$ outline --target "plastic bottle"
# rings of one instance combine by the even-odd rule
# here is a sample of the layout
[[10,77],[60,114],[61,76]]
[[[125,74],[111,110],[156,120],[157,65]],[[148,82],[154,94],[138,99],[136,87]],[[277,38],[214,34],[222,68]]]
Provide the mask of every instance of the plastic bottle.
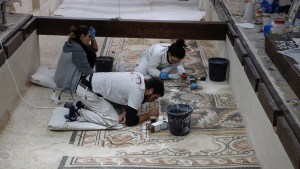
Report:
[[126,70],[125,61],[124,61],[122,56],[121,55],[118,66],[118,71],[121,72],[125,72]]
[[116,62],[116,58],[117,60],[115,51],[112,51],[111,57],[113,57],[114,58],[112,71],[115,72],[117,71]]

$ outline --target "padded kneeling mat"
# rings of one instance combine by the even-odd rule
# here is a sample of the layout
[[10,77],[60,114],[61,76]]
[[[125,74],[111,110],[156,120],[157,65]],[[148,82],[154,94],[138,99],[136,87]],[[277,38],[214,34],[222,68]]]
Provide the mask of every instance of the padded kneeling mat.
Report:
[[109,127],[97,124],[96,123],[84,122],[77,121],[69,122],[65,119],[64,115],[68,114],[69,113],[69,109],[63,107],[59,107],[54,109],[53,110],[52,116],[49,122],[48,126],[50,130],[92,130],[111,129],[120,129],[126,126],[120,124],[116,126],[112,127]]

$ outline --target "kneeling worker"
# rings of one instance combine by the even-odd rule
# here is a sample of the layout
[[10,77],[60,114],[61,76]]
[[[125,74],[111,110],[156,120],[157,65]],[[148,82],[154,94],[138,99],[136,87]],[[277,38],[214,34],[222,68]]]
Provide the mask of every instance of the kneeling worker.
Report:
[[[159,111],[157,107],[150,109],[148,113],[138,115],[138,111],[140,110],[143,103],[148,102],[152,102],[164,95],[164,84],[159,78],[152,78],[145,80],[143,75],[137,72],[97,72],[87,77],[91,85],[85,86],[79,84],[76,91],[81,101],[87,109],[80,110],[80,114],[79,121],[87,121],[96,123],[110,127],[117,125],[121,123],[131,127],[147,120],[152,116],[159,116]],[[125,107],[125,113],[119,116],[118,114],[109,102],[121,105]]]

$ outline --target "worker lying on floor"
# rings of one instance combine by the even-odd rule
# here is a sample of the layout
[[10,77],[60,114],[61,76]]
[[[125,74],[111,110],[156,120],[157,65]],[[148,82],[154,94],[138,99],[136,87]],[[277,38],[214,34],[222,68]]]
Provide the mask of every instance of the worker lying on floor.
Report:
[[[147,120],[152,116],[159,116],[159,111],[157,107],[150,109],[148,113],[138,115],[138,111],[141,109],[141,105],[146,102],[152,102],[164,95],[164,83],[158,78],[152,78],[145,80],[144,79],[143,75],[137,72],[97,72],[87,77],[91,85],[87,86],[83,86],[83,84],[79,84],[76,92],[84,106],[79,106],[78,114],[81,114],[77,119],[80,121],[88,121],[110,127],[117,125],[120,123],[129,126],[133,126],[138,124]],[[110,103],[111,102],[125,107],[125,113],[121,114],[116,112]],[[70,109],[69,118],[71,121],[76,120],[75,113],[75,108]]]
[[135,71],[142,73],[145,77],[147,79],[151,77],[158,77],[164,80],[171,78],[177,78],[182,77],[180,78],[186,79],[187,77],[185,70],[182,64],[182,59],[184,59],[185,55],[185,48],[187,47],[184,40],[182,39],[178,39],[175,43],[171,44],[161,43],[155,44],[150,47],[142,52],[140,55],[140,60],[137,66],[136,65]]

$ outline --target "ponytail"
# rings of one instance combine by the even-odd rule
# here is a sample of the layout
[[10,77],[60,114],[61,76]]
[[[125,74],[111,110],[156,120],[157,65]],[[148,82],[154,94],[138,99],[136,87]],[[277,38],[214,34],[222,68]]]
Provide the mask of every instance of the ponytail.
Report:
[[175,43],[172,44],[169,48],[167,52],[168,54],[170,51],[171,55],[172,55],[177,58],[182,59],[185,57],[185,48],[188,46],[184,43],[186,42],[182,39],[177,39]]

